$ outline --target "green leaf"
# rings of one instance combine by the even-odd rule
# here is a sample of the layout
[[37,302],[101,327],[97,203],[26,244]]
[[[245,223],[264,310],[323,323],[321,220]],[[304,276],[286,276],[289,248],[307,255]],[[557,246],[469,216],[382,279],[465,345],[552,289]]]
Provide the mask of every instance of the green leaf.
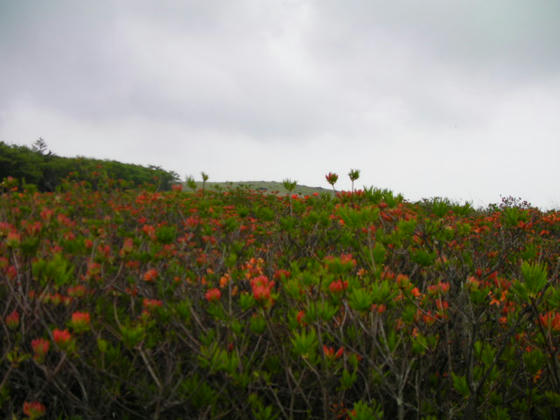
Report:
[[144,328],[140,325],[134,327],[121,327],[122,340],[125,346],[130,349],[135,347],[138,344],[145,338],[145,332]]
[[242,329],[242,325],[240,321],[236,319],[235,319],[231,322],[230,326],[231,330],[237,335],[241,335]]
[[217,320],[224,321],[226,318],[226,314],[222,305],[219,301],[217,302],[210,302],[207,306],[207,310],[210,315],[212,315],[213,318]]
[[74,267],[59,254],[55,254],[53,258],[49,261],[47,261],[40,259],[32,264],[32,274],[40,281],[42,286],[45,286],[49,281],[53,281],[56,287],[60,287],[71,282],[73,275]]
[[310,323],[319,320],[328,321],[332,319],[338,310],[338,307],[326,301],[320,302],[314,302],[310,304],[306,312],[305,320]]
[[508,410],[504,407],[493,407],[495,408],[488,413],[486,418],[490,420],[510,420],[511,418],[509,415]]
[[252,412],[253,416],[256,420],[275,420],[279,414],[274,412],[273,406],[265,406],[257,394],[253,393],[249,395],[248,401],[251,407]]
[[382,243],[378,241],[377,241],[374,247],[373,252],[373,257],[376,264],[382,264],[385,260],[386,254],[386,250]]
[[374,400],[369,401],[369,403],[364,402],[360,400],[354,404],[351,416],[349,417],[353,420],[379,420],[383,419],[384,412],[383,412],[381,404],[379,404]]
[[249,309],[253,308],[256,303],[256,302],[253,296],[245,292],[244,292],[240,294],[239,302],[242,310],[245,311],[249,310]]
[[529,260],[534,259],[537,257],[538,253],[538,249],[535,243],[529,243],[524,250],[520,253],[520,257],[525,260]]
[[263,317],[259,316],[253,316],[250,321],[250,329],[253,333],[258,334],[262,334],[264,331],[266,327],[266,321]]
[[108,347],[108,343],[107,341],[100,338],[97,339],[97,344],[98,348],[101,353],[105,353],[106,352]]
[[552,406],[556,408],[560,408],[560,394],[552,391],[545,391],[545,396],[546,398]]
[[540,264],[538,263],[530,264],[524,261],[521,266],[521,272],[525,281],[526,286],[530,297],[535,297],[545,286],[547,282],[547,269],[546,264]]
[[185,397],[186,401],[193,405],[194,408],[199,409],[213,405],[219,396],[207,383],[202,381],[197,375],[193,376],[188,378],[181,383],[180,390]]
[[379,304],[387,304],[392,301],[392,291],[391,284],[388,280],[381,281],[383,282],[373,284],[371,294],[372,303]]
[[481,355],[481,359],[484,364],[488,367],[493,363],[496,351],[491,345],[485,345],[482,351]]
[[296,300],[300,298],[300,283],[298,279],[296,278],[292,278],[290,279],[289,279],[283,283],[283,291],[292,299],[296,299]]
[[428,348],[428,345],[426,337],[419,333],[416,337],[412,339],[412,348],[415,353],[420,354],[424,354]]
[[418,249],[412,253],[411,258],[412,260],[421,266],[426,267],[431,266],[434,262],[437,256],[438,255],[434,252],[427,252],[426,250],[422,249]]
[[177,313],[181,318],[182,320],[186,322],[190,320],[191,314],[191,305],[189,300],[187,299],[186,299],[179,302],[175,305],[175,309]]
[[329,302],[325,301],[318,304],[318,314],[321,319],[325,321],[329,321],[334,317],[338,310],[338,306],[329,303]]
[[534,348],[532,351],[523,353],[523,361],[529,373],[533,375],[537,373],[539,370],[544,368],[546,358],[542,351],[538,348]]
[[412,219],[408,220],[401,220],[397,223],[397,227],[399,234],[400,237],[402,238],[411,236],[414,232],[417,226],[417,220],[415,219]]
[[454,388],[461,394],[466,397],[470,396],[470,391],[468,386],[467,381],[465,376],[459,376],[452,372],[451,374]]
[[355,310],[360,312],[367,311],[372,307],[374,297],[365,289],[363,288],[353,288],[349,294],[348,299],[350,307]]
[[551,289],[548,289],[552,291],[550,293],[547,297],[547,300],[549,305],[556,308],[560,307],[560,288],[555,288]]
[[394,329],[390,329],[388,332],[386,341],[389,348],[391,352],[394,352],[398,344],[397,335]]
[[356,371],[355,371],[351,373],[346,369],[344,369],[342,373],[342,377],[340,379],[340,385],[339,389],[343,391],[350,389],[356,380],[357,379],[357,375]]
[[156,235],[158,242],[162,243],[163,244],[170,244],[174,242],[176,235],[176,227],[172,225],[168,226],[162,226],[156,230]]
[[406,323],[410,323],[414,320],[417,310],[415,306],[411,304],[407,304],[402,311],[402,318]]
[[20,245],[22,252],[25,256],[34,256],[39,246],[39,238],[37,237],[28,237],[24,239],[23,239]]
[[510,289],[511,292],[513,297],[516,302],[521,303],[527,301],[529,297],[529,293],[527,289],[526,284],[518,280],[515,280],[512,285]]
[[310,330],[309,332],[303,331],[295,333],[291,340],[295,353],[299,355],[304,357],[313,353],[317,349],[318,345],[318,340],[316,334],[314,330]]

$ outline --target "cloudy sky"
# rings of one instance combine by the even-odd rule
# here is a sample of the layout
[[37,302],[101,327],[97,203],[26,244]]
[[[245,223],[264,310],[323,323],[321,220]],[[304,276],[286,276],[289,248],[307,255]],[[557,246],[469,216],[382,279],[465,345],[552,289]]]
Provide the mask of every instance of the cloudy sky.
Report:
[[42,136],[54,153],[64,156],[84,156],[161,166],[182,176],[207,172],[213,181],[297,179],[300,184],[327,187],[324,175],[331,170],[340,174],[339,188],[349,189],[348,170],[361,169],[360,185],[389,188],[411,200],[439,196],[471,201],[477,206],[500,201],[500,196],[517,195],[541,207],[560,207],[560,24],[560,2],[549,0],[392,0],[202,0],[198,1],[144,0],[0,0],[0,141],[29,145]]

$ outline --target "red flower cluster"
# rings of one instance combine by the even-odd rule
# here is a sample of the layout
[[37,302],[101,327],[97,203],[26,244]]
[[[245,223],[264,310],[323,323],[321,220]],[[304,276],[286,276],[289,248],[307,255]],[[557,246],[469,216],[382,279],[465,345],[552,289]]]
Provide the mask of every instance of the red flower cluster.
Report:
[[143,306],[145,310],[152,311],[157,308],[161,307],[163,303],[161,300],[144,298],[143,302]]
[[149,225],[144,225],[142,228],[142,230],[150,239],[155,240],[156,236],[155,228],[153,226]]
[[90,320],[90,314],[86,312],[74,312],[72,315],[71,321],[70,323],[72,327],[76,330],[82,330],[80,331],[86,330],[89,328]]
[[44,359],[50,347],[50,342],[43,338],[39,338],[32,340],[31,345],[34,352],[34,359],[37,363],[41,363]]
[[327,181],[330,185],[334,185],[337,181],[338,179],[338,175],[335,173],[329,172],[325,177]]
[[68,288],[68,292],[67,292],[70,297],[83,297],[87,291],[84,285],[76,285],[76,286],[72,286]]
[[29,417],[31,419],[36,419],[42,417],[46,412],[46,407],[42,404],[41,403],[36,401],[29,402],[25,401],[23,405],[23,413]]
[[271,291],[275,284],[275,282],[269,280],[267,276],[263,275],[259,276],[251,279],[250,282],[254,298],[258,301],[270,300],[271,295]]
[[66,329],[62,330],[58,329],[54,329],[56,330],[53,330],[53,337],[56,344],[62,347],[63,347],[67,346],[70,342],[72,337],[70,332]]
[[329,286],[329,289],[331,293],[335,294],[339,294],[341,293],[348,288],[348,281],[342,281],[341,279],[337,279],[339,280],[332,281]]
[[212,288],[205,293],[205,297],[209,303],[210,302],[211,302],[219,300],[221,297],[221,291],[217,288]]
[[19,313],[15,310],[5,317],[6,324],[10,329],[14,330],[18,328],[20,321],[20,317]]
[[343,254],[340,256],[340,260],[342,264],[348,265],[352,267],[354,267],[357,265],[357,261],[353,258],[352,254]]
[[21,241],[21,235],[17,232],[12,231],[7,234],[6,243],[8,247],[15,247],[19,245]]
[[539,319],[542,326],[546,328],[551,329],[555,331],[560,331],[560,313],[559,313],[552,311],[547,312],[547,313],[539,315]]
[[288,270],[284,269],[281,269],[277,270],[274,276],[275,280],[287,279],[288,278],[291,276],[291,272]]
[[381,314],[385,312],[387,308],[385,304],[372,304],[371,309],[373,311],[379,313],[377,314]]
[[444,294],[448,292],[451,285],[447,282],[442,282],[441,280],[438,284],[430,285],[429,285],[427,289],[429,294],[435,294],[440,293],[440,292]]
[[331,359],[333,358],[337,359],[341,357],[344,353],[344,349],[343,347],[339,347],[339,349],[335,352],[334,348],[330,346],[323,345],[323,351],[326,357]]
[[158,275],[158,271],[155,269],[149,269],[149,270],[145,272],[143,277],[144,281],[149,282],[153,281]]
[[119,253],[121,257],[122,257],[131,252],[134,248],[134,243],[132,238],[125,238],[121,249]]

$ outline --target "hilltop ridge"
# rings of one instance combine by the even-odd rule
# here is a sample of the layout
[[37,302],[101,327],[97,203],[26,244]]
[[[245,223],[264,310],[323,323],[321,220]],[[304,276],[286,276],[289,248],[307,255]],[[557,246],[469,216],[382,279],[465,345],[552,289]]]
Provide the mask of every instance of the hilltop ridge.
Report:
[[[284,187],[282,182],[274,181],[237,181],[215,182],[206,181],[206,188],[213,189],[217,189],[236,188],[236,187],[253,189],[259,191],[282,194],[286,194],[289,192]],[[316,193],[323,194],[321,193],[333,194],[333,190],[320,187],[314,187],[298,184],[292,192],[293,194],[309,195]],[[202,187],[203,182],[197,181],[196,183],[197,187]]]

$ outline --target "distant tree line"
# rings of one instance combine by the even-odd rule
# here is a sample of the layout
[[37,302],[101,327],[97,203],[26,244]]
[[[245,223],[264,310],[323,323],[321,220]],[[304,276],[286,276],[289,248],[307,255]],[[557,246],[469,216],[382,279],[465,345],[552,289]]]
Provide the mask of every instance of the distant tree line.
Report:
[[26,146],[12,145],[0,141],[0,180],[9,177],[15,178],[21,186],[36,188],[40,191],[45,192],[55,191],[66,179],[84,181],[93,189],[115,185],[122,188],[130,188],[150,184],[161,190],[169,190],[174,183],[179,182],[179,175],[172,171],[166,171],[157,166],[144,166],[133,164],[127,164],[116,161],[77,157],[70,158],[57,156],[49,150],[44,140],[40,138],[30,147]]

